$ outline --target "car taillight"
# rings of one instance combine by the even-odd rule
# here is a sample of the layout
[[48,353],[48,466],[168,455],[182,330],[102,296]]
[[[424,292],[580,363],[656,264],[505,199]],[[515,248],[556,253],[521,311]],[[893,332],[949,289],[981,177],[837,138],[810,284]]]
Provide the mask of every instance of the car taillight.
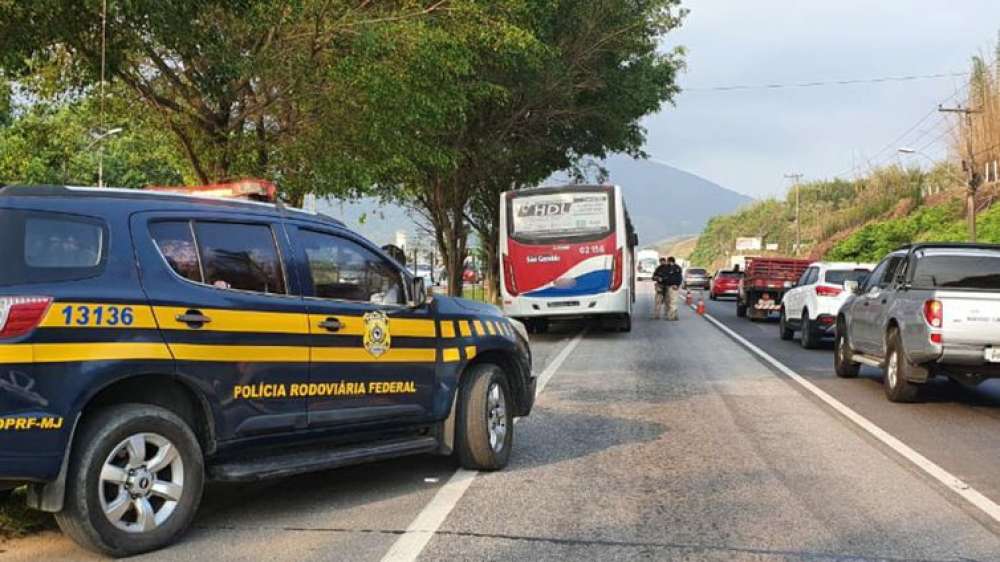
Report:
[[833,297],[837,296],[841,294],[842,290],[841,288],[819,285],[815,287],[815,291],[817,296]]
[[0,339],[14,338],[29,333],[39,325],[44,317],[52,301],[52,297],[0,297]]
[[508,255],[503,255],[503,265],[505,285],[507,291],[510,295],[515,296],[519,294],[514,277],[513,266]]
[[613,265],[613,272],[610,290],[615,291],[621,287],[623,280],[623,249],[618,249],[615,255]]
[[923,310],[925,320],[932,328],[941,328],[943,324],[943,306],[941,302],[937,300],[927,300],[924,304]]

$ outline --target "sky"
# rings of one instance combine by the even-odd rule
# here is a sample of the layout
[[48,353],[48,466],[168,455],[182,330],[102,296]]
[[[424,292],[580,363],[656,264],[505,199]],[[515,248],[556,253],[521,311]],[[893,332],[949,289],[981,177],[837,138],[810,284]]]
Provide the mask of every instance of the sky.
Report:
[[[664,37],[663,48],[682,46],[687,50],[685,71],[678,77],[682,88],[689,88],[658,113],[643,120],[648,132],[646,150],[650,157],[698,175],[751,197],[783,196],[791,184],[784,174],[802,173],[805,180],[850,176],[869,167],[869,162],[929,166],[930,160],[945,157],[953,140],[947,132],[956,120],[933,111],[943,101],[953,105],[963,100],[964,77],[819,87],[717,91],[701,89],[739,85],[785,84],[968,72],[972,55],[982,54],[991,59],[1000,26],[1000,0],[751,0],[685,0],[684,5],[690,12],[681,28]],[[899,147],[921,148],[921,154],[908,156],[897,153]]]

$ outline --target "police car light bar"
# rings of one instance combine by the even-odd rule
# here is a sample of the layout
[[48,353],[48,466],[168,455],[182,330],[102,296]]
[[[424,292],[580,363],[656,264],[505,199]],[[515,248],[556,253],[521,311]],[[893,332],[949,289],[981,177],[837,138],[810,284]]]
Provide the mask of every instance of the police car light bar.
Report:
[[196,196],[222,198],[241,199],[253,201],[277,203],[277,188],[272,182],[258,179],[246,179],[237,181],[203,185],[181,186],[147,186],[145,190],[166,193],[173,193]]

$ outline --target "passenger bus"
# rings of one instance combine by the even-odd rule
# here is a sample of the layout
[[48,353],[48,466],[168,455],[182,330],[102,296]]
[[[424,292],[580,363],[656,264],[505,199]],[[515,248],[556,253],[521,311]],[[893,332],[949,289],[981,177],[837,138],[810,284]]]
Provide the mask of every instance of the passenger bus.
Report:
[[501,295],[505,313],[524,322],[532,332],[546,332],[550,319],[599,317],[607,328],[630,331],[635,295],[635,247],[638,241],[619,186],[570,185],[538,188],[506,192],[501,196],[500,211]]

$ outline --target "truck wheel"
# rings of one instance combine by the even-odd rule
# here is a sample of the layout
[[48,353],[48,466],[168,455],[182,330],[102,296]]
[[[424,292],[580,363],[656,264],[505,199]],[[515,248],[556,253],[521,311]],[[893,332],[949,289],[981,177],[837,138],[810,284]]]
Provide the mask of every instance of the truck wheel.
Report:
[[780,313],[779,324],[779,329],[780,339],[787,341],[792,340],[794,334],[794,330],[788,327],[787,322],[785,311],[783,308]]
[[473,367],[463,375],[463,382],[458,395],[456,434],[456,448],[459,462],[465,469],[493,471],[504,468],[508,463],[512,446],[514,429],[509,384],[501,368],[492,364],[480,364]]
[[203,455],[198,441],[186,423],[172,412],[156,406],[137,404],[121,404],[102,410],[85,422],[75,443],[70,460],[64,509],[54,516],[62,531],[83,547],[113,557],[129,556],[157,549],[170,544],[186,531],[200,503],[204,479]]
[[845,335],[843,326],[838,326],[835,341],[835,351],[834,358],[836,375],[841,378],[854,378],[858,376],[861,364],[853,361],[853,352]]
[[905,355],[898,330],[894,329],[889,333],[887,355],[884,373],[884,391],[889,401],[904,403],[914,402],[917,398],[920,390],[920,385],[908,381],[911,365]]
[[815,349],[819,344],[819,338],[811,321],[808,310],[803,310],[802,314],[800,330],[800,340],[801,346],[805,349]]

